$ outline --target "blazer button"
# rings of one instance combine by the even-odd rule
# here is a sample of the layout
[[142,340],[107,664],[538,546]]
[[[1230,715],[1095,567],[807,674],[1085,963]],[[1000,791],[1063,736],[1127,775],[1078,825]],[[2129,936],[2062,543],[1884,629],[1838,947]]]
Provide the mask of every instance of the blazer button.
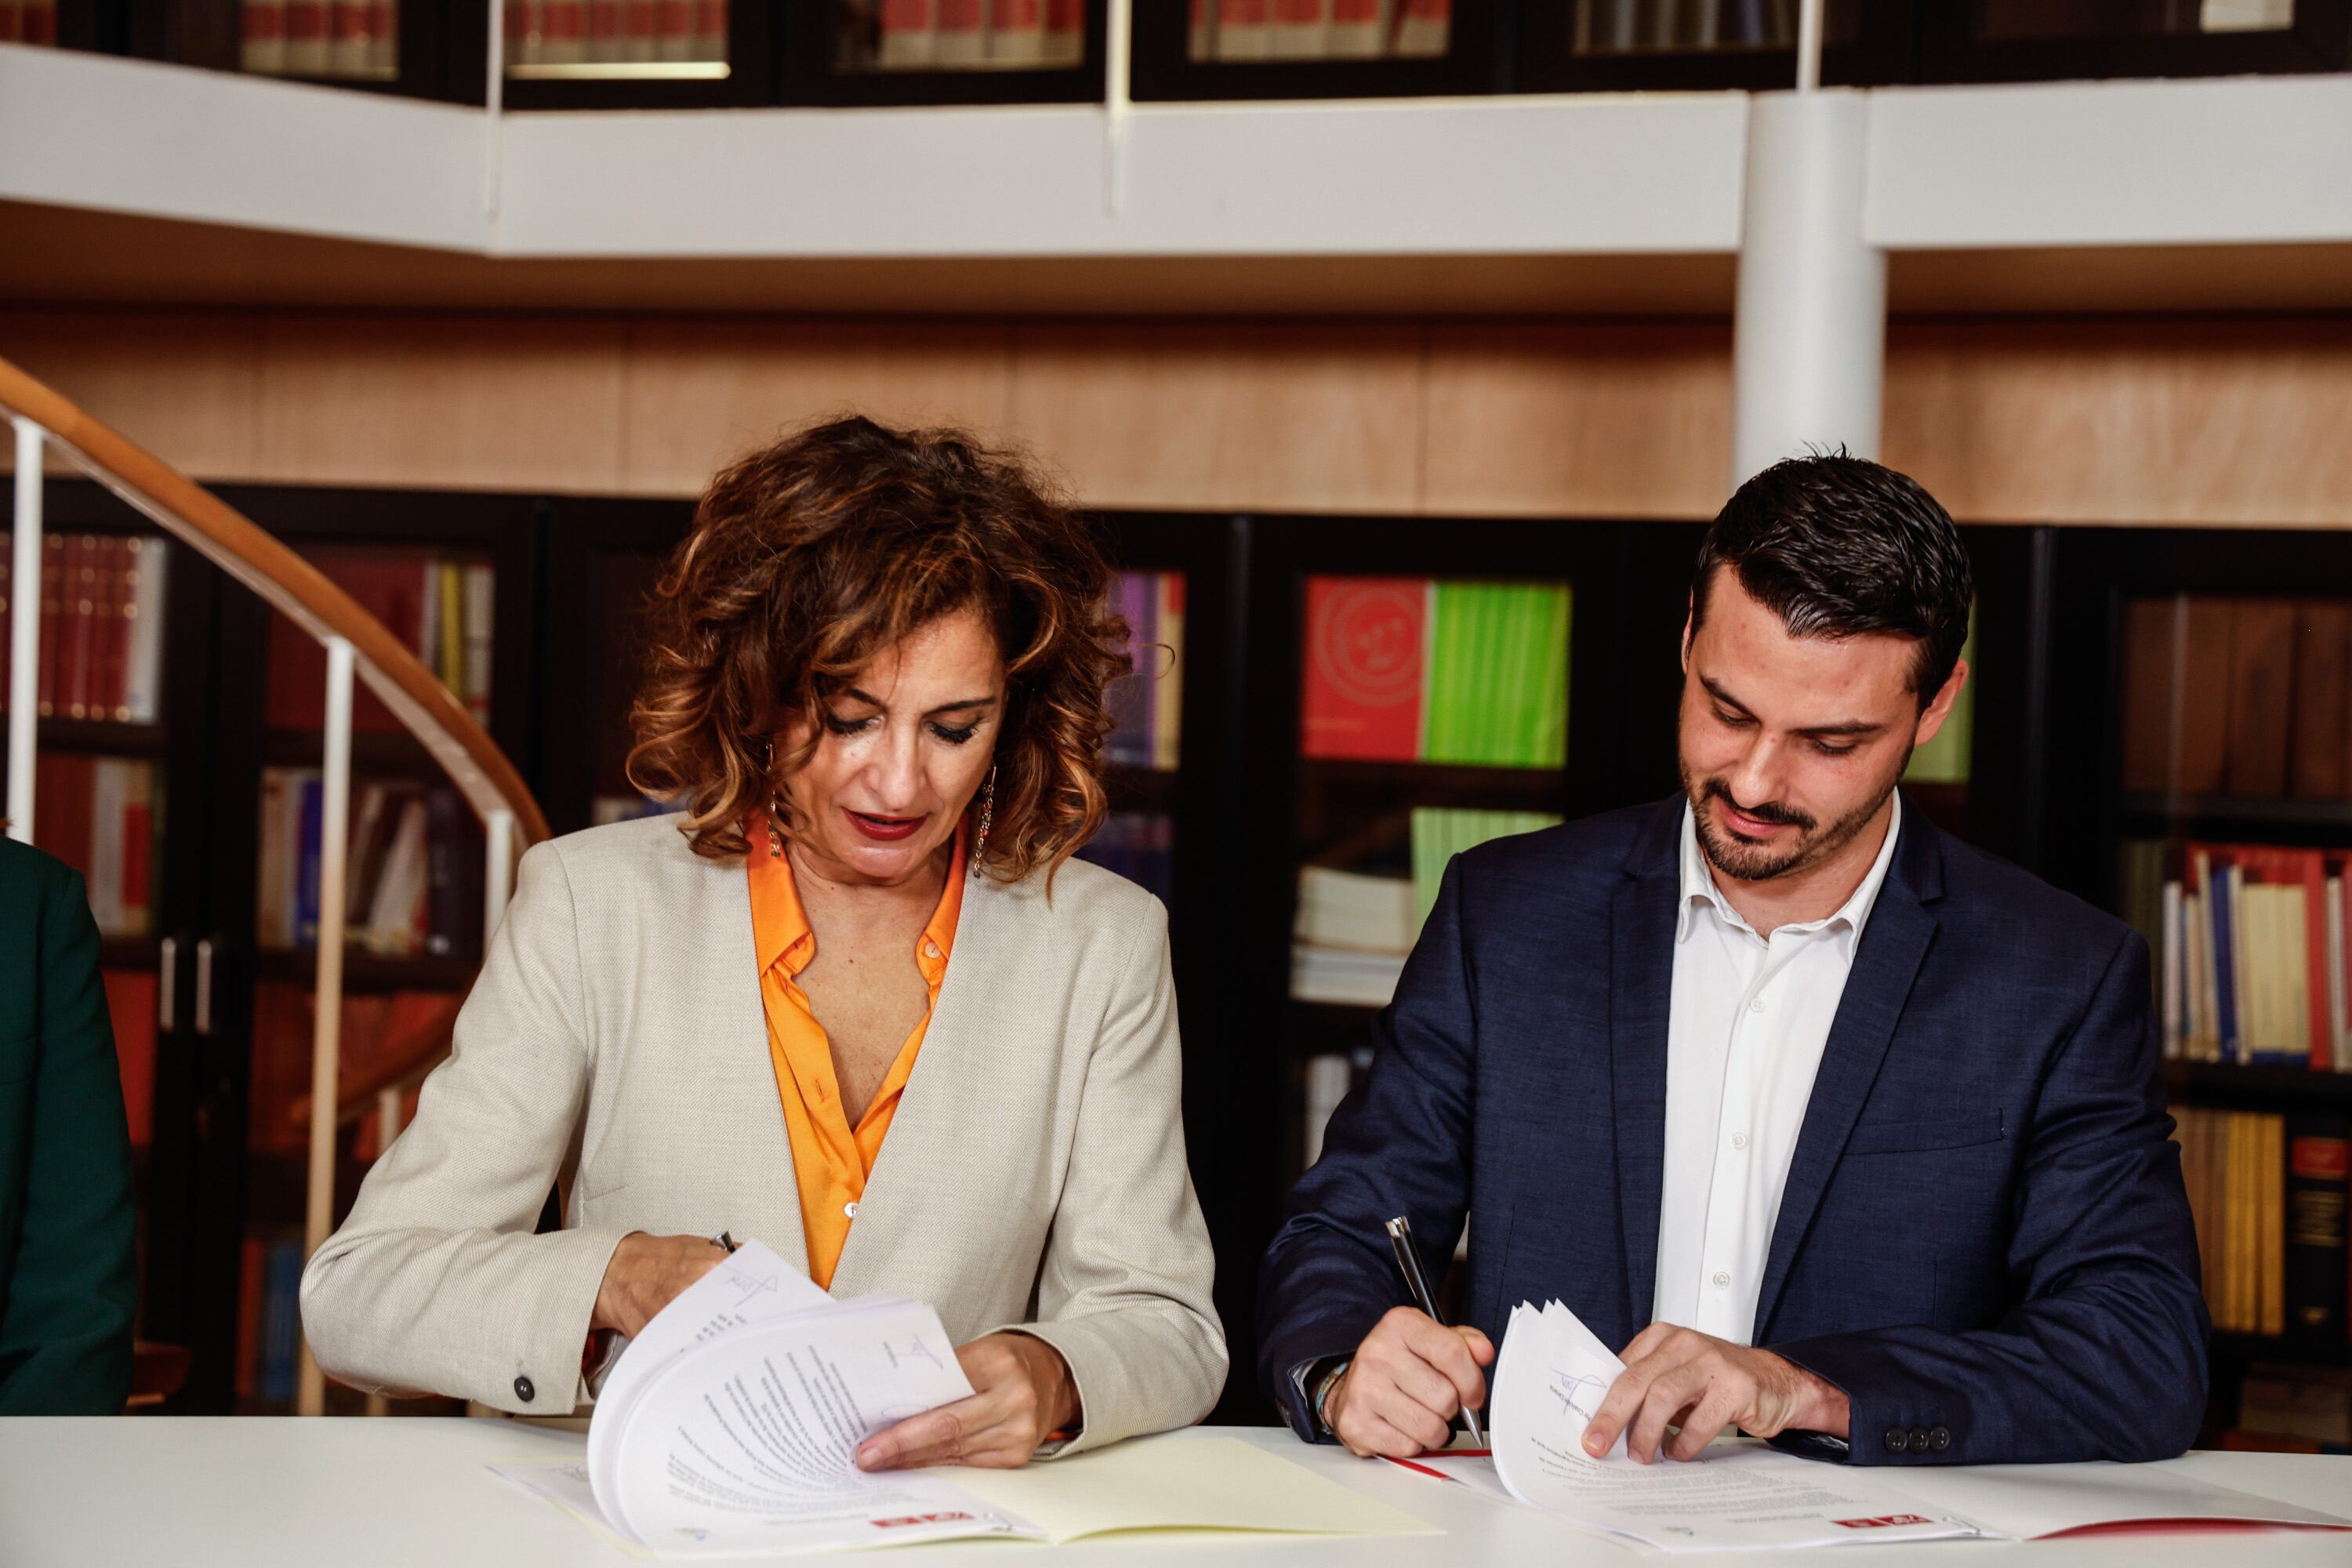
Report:
[[1906,1451],[1908,1440],[1906,1432],[1901,1428],[1890,1428],[1885,1435],[1885,1444],[1888,1451],[1892,1453],[1900,1454]]
[[514,1381],[512,1386],[514,1394],[521,1402],[528,1403],[532,1402],[535,1396],[535,1386],[528,1375],[519,1375]]
[[1931,1437],[1927,1430],[1916,1427],[1911,1429],[1908,1435],[1908,1444],[1911,1452],[1921,1454],[1930,1452]]
[[1933,1451],[1940,1453],[1948,1450],[1952,1443],[1952,1436],[1948,1427],[1939,1424],[1931,1429],[1929,1436]]

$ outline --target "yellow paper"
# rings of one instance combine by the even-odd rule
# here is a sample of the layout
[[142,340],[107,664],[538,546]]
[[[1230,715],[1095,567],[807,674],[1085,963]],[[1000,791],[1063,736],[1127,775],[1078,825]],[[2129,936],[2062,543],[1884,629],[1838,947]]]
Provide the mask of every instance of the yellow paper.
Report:
[[1056,1543],[1116,1531],[1213,1530],[1296,1533],[1382,1535],[1442,1533],[1437,1528],[1247,1443],[1232,1438],[1187,1436],[1121,1444],[1063,1460],[1011,1470],[956,1469],[954,1484],[1037,1525]]

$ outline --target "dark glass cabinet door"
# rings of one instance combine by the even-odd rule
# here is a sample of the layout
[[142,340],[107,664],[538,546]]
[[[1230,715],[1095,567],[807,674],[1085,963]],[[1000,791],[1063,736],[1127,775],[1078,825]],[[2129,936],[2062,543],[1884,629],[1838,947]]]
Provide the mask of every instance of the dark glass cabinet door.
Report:
[[2352,65],[2352,5],[2346,0],[1957,0],[1950,4],[1922,5],[1922,79],[1933,81],[1979,81],[2342,71]]
[[[1523,91],[1746,89],[1787,89],[1795,85],[1799,0],[1559,0],[1522,7],[1517,86]],[[1832,84],[1873,85],[1910,79],[1913,47],[1913,6],[1872,0],[1828,0],[1824,14],[1822,79]]]

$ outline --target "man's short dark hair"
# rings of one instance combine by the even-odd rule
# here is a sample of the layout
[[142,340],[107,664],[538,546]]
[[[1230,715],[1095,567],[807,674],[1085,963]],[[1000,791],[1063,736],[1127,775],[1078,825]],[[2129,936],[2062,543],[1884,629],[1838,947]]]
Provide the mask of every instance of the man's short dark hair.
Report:
[[1842,453],[1785,459],[1744,482],[1719,512],[1699,546],[1692,588],[1691,627],[1694,637],[1703,621],[1716,567],[1731,567],[1744,590],[1776,614],[1792,637],[1840,639],[1864,634],[1892,634],[1921,640],[1913,683],[1923,709],[1948,679],[1966,642],[1973,597],[1970,563],[1950,516],[1920,485],[1901,472]]

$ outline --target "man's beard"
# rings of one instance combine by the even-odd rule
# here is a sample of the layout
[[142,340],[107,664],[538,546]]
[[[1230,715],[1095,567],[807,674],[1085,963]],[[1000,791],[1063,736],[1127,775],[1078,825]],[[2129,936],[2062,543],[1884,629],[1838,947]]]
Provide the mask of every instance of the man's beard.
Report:
[[[1677,759],[1682,784],[1692,812],[1696,838],[1708,861],[1723,874],[1740,881],[1756,882],[1780,879],[1826,862],[1851,843],[1885,804],[1896,784],[1892,779],[1870,802],[1822,829],[1811,816],[1771,801],[1752,806],[1738,803],[1720,779],[1695,780],[1686,762]],[[1795,842],[1784,849],[1741,843],[1719,826],[1705,807],[1711,799],[1759,820],[1794,826],[1799,830]]]

